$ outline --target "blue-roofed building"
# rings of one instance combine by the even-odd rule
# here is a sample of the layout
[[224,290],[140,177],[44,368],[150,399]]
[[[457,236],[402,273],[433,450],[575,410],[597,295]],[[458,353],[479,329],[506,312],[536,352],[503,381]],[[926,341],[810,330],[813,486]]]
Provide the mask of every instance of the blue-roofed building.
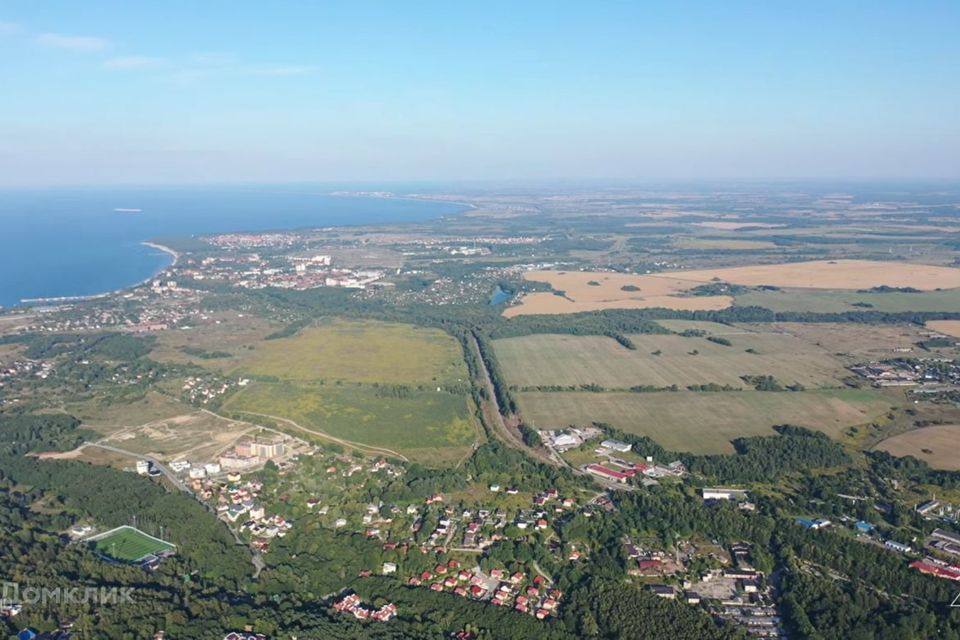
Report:
[[861,520],[855,523],[854,527],[857,531],[861,533],[868,534],[874,531],[875,526],[867,522]]
[[797,523],[807,528],[815,528],[815,523],[813,519],[800,517],[796,519]]
[[36,631],[30,628],[26,628],[17,633],[17,640],[35,640],[38,635]]

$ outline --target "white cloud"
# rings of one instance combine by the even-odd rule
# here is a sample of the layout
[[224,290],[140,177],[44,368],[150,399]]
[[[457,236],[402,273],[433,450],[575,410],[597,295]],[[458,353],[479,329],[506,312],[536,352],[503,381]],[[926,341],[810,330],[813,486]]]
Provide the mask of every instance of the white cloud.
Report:
[[108,59],[104,63],[104,67],[108,69],[121,70],[134,70],[159,67],[164,63],[161,58],[145,56],[119,56]]
[[104,50],[109,46],[107,41],[102,38],[91,36],[78,36],[47,32],[37,35],[37,41],[40,45],[71,50],[79,52],[94,52]]

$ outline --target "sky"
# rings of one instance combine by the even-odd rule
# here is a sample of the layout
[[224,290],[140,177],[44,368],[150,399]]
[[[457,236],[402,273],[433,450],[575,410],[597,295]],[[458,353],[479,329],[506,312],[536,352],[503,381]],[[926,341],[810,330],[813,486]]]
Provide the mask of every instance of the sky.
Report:
[[739,1],[443,2],[168,0],[163,2],[3,0],[0,4],[0,186],[346,181],[595,180],[814,178],[960,178],[960,1]]

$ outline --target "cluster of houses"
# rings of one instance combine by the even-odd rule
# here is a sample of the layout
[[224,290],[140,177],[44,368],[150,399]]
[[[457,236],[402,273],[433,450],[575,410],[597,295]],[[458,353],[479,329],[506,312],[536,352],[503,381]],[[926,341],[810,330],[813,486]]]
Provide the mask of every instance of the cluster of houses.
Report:
[[380,622],[386,622],[396,616],[397,612],[397,606],[393,603],[389,603],[378,608],[373,607],[364,603],[357,593],[351,593],[336,601],[332,606],[333,610],[339,613],[352,615],[359,620],[366,620]]
[[52,363],[40,360],[19,359],[12,362],[8,365],[0,363],[0,388],[3,388],[13,378],[24,376],[30,376],[45,379],[54,373],[54,366]]
[[[383,270],[333,267],[331,255],[265,257],[255,252],[216,256],[209,256],[181,267],[179,271],[185,277],[200,281],[207,280],[229,283],[236,287],[248,289],[277,288],[304,290],[322,287],[343,287],[363,289],[386,276]],[[228,242],[222,248],[243,250],[266,245]],[[262,242],[258,239],[250,238],[249,242]]]
[[438,564],[433,571],[424,571],[418,576],[412,576],[407,580],[407,584],[413,586],[429,585],[430,590],[438,592],[449,591],[455,595],[480,601],[484,601],[496,606],[509,607],[520,613],[528,614],[542,620],[556,613],[562,594],[558,589],[549,587],[545,578],[540,575],[530,577],[519,571],[508,576],[504,569],[493,568],[487,576],[477,568],[472,571],[461,569],[459,561],[451,560],[445,564]]
[[929,358],[921,360],[913,360],[899,359],[875,362],[849,367],[852,372],[870,381],[875,387],[886,387],[928,385],[960,385],[960,365],[954,360],[947,358]]
[[187,402],[196,405],[205,405],[218,398],[223,396],[233,388],[248,386],[250,380],[245,378],[240,378],[235,381],[223,379],[212,374],[203,376],[189,376],[184,382],[181,389],[182,398]]

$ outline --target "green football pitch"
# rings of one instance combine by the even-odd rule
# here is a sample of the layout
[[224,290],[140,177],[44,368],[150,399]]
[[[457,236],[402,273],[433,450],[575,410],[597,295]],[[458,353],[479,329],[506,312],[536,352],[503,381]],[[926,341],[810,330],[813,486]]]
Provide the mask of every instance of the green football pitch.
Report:
[[175,549],[175,545],[150,536],[133,527],[125,526],[97,536],[90,541],[95,551],[109,558],[125,562],[132,562],[137,561],[149,555],[153,555]]

